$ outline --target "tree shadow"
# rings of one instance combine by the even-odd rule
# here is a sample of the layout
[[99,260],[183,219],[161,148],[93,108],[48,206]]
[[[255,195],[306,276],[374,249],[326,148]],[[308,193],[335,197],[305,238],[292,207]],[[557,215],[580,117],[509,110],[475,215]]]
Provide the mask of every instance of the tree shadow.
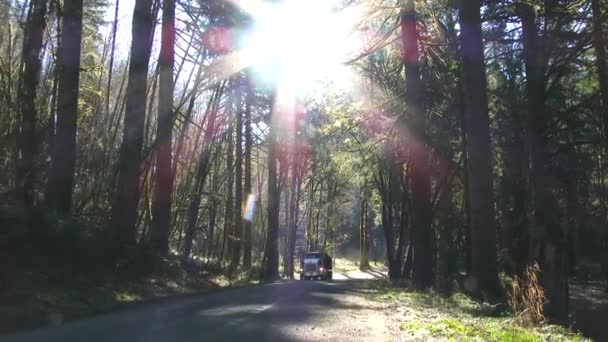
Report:
[[388,276],[385,274],[371,268],[369,268],[364,272],[372,276],[377,279],[388,279]]
[[606,320],[608,316],[608,294],[602,284],[598,283],[580,284],[575,283],[570,285],[570,303],[574,321],[573,327],[577,330],[581,331],[584,335],[598,341],[608,341],[608,331],[605,326]]
[[60,341],[187,341],[292,340],[306,337],[305,332],[301,332],[302,336],[293,335],[293,330],[300,326],[316,326],[335,319],[327,308],[353,310],[370,309],[341,300],[345,294],[360,294],[367,286],[365,281],[357,280],[341,280],[329,282],[281,282],[255,287],[231,289],[213,294],[196,298],[182,299],[149,305],[117,314],[111,314],[76,322],[53,328],[46,328],[27,333],[7,337],[6,341],[31,341],[35,340]]

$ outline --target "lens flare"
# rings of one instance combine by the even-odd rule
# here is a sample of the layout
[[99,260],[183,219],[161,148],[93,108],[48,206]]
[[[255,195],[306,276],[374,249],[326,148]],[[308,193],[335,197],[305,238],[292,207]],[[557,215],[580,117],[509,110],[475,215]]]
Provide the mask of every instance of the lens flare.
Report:
[[246,204],[243,213],[243,219],[249,222],[253,221],[255,211],[256,203],[257,198],[255,194],[248,194]]

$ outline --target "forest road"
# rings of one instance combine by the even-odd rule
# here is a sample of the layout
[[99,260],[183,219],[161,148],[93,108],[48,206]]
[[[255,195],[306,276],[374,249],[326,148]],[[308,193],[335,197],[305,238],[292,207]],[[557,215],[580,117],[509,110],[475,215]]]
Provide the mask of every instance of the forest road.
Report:
[[390,341],[386,321],[387,314],[382,309],[382,305],[370,299],[366,294],[369,280],[337,275],[333,281],[284,281],[268,284],[229,289],[202,295],[139,306],[133,309],[95,317],[63,325],[14,335],[0,336],[0,341],[12,342],[39,341],[162,341],[373,341]]

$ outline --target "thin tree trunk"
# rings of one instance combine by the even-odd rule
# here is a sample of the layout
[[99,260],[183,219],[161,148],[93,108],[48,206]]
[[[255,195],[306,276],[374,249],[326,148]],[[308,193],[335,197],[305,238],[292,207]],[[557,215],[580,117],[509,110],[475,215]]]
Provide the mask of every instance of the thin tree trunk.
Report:
[[298,216],[297,218],[297,199],[299,195],[298,192],[298,175],[297,156],[292,153],[292,166],[290,183],[289,190],[290,188],[288,206],[286,209],[288,211],[287,230],[287,236],[285,262],[285,272],[289,279],[294,279],[294,262],[296,233]]
[[401,192],[399,216],[399,234],[397,246],[397,258],[396,258],[398,265],[400,271],[404,263],[404,255],[406,248],[406,238],[408,234],[409,223],[408,210],[408,202],[409,202],[407,190],[407,175],[401,175]]
[[111,41],[110,56],[108,68],[108,78],[106,90],[105,107],[105,112],[108,117],[110,114],[110,97],[111,89],[113,74],[114,61],[116,40],[118,17],[119,6],[120,0],[116,0],[114,11],[114,18],[112,24],[112,29],[111,34],[112,36]]
[[368,216],[368,206],[365,198],[365,194],[364,190],[361,190],[360,199],[361,212],[360,217],[360,233],[359,231],[360,239],[360,264],[359,268],[363,271],[369,269],[369,251]]
[[233,190],[234,180],[234,130],[232,124],[228,131],[228,142],[226,154],[226,172],[227,176],[225,194],[226,194],[224,228],[227,239],[225,256],[227,260],[231,257],[235,244],[234,237],[234,194]]
[[[251,161],[252,135],[251,108],[253,100],[253,92],[251,79],[247,78],[246,91],[246,103],[244,123],[245,127],[245,169],[244,190],[247,197],[253,196],[252,189],[252,183],[251,179],[252,175]],[[255,202],[247,200],[249,207],[246,209],[250,210],[252,215],[244,221],[244,237],[243,260],[243,265],[244,269],[248,269],[251,267],[252,257],[252,229],[253,211],[255,207]]]
[[242,157],[243,153],[242,148],[242,143],[243,137],[242,132],[243,125],[242,118],[243,114],[242,109],[242,78],[237,78],[236,97],[237,95],[235,113],[236,117],[235,128],[236,129],[235,136],[235,193],[234,206],[235,204],[234,217],[234,233],[233,248],[231,257],[230,268],[231,273],[235,272],[239,264],[242,246],[243,220],[242,212],[243,196],[243,191],[242,184],[243,178]]

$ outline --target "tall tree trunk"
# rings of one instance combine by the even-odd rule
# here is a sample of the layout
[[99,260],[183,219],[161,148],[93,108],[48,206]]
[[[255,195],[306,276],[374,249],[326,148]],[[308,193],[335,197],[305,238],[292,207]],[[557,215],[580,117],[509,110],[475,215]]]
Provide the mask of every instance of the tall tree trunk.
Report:
[[560,224],[555,218],[555,214],[558,210],[557,202],[551,191],[551,178],[549,172],[547,144],[545,140],[546,124],[545,100],[546,96],[545,74],[547,65],[546,58],[538,40],[535,11],[530,4],[520,3],[518,9],[522,20],[523,42],[526,77],[526,89],[528,105],[527,131],[531,165],[530,180],[532,191],[532,205],[533,209],[531,239],[531,256],[539,262],[542,271],[541,284],[545,289],[547,298],[546,310],[549,315],[561,322],[568,322],[568,267],[565,238]]
[[83,0],[65,0],[63,8],[62,35],[59,63],[59,82],[58,89],[56,135],[52,165],[49,176],[48,197],[48,206],[61,216],[66,216],[70,211],[72,200],[76,154],[76,143],[80,65],[82,30]]
[[222,257],[226,256],[226,260],[229,260],[235,246],[234,223],[234,194],[233,190],[234,180],[234,128],[231,123],[228,133],[228,142],[226,154],[226,173],[227,175],[225,192],[226,196],[225,212],[224,227],[224,231],[226,238],[225,253]]
[[[252,135],[251,108],[253,100],[253,95],[252,82],[248,76],[246,87],[246,103],[244,123],[245,127],[245,160],[244,191],[248,198],[247,202],[250,207],[246,208],[251,211],[251,215],[245,220],[243,225],[244,231],[243,266],[246,270],[251,267],[252,257],[252,221],[254,216],[255,202],[252,191],[252,176],[251,161]],[[253,201],[249,200],[251,197]]]
[[469,160],[468,174],[470,207],[471,257],[471,277],[476,285],[472,290],[478,294],[485,293],[493,297],[498,297],[500,293],[498,278],[496,244],[496,231],[494,221],[494,209],[491,161],[491,142],[490,137],[486,80],[481,29],[480,0],[463,1],[460,12],[462,72],[467,143],[466,149]]
[[464,239],[463,238],[464,248],[465,267],[467,275],[471,274],[472,270],[472,263],[471,254],[472,250],[471,245],[471,210],[470,193],[469,168],[469,158],[467,150],[468,143],[467,140],[467,131],[465,115],[464,100],[464,91],[460,80],[458,84],[459,103],[460,111],[461,144],[463,156],[463,185],[462,198],[464,209],[464,214],[465,220],[463,229]]
[[368,205],[365,199],[365,193],[362,189],[360,199],[361,203],[360,226],[360,264],[359,268],[363,271],[369,269],[369,248],[368,215]]
[[16,192],[25,205],[29,207],[35,203],[34,197],[35,183],[38,173],[35,161],[38,145],[38,136],[36,127],[38,114],[36,106],[36,91],[40,75],[41,63],[40,53],[42,48],[43,35],[46,28],[45,16],[47,9],[47,0],[31,0],[28,17],[24,30],[23,44],[20,68],[20,80],[17,92],[17,98],[20,115],[20,128],[17,136],[18,158],[16,172]]
[[603,15],[602,2],[601,0],[592,0],[591,2],[593,13],[593,45],[596,57],[596,66],[598,74],[598,78],[601,104],[601,116],[604,128],[604,138],[608,141],[608,74],[606,54],[606,48],[604,38],[604,34],[603,25],[605,21],[602,16]]
[[414,135],[417,139],[410,148],[411,153],[410,162],[411,172],[410,177],[413,205],[413,266],[412,273],[413,286],[417,289],[426,289],[433,285],[431,233],[431,188],[429,166],[429,156],[425,136],[425,120],[424,91],[421,79],[418,46],[418,35],[416,23],[416,14],[414,0],[408,0],[405,4],[401,16],[401,25],[406,73],[406,101],[408,105],[407,116],[402,116],[403,126],[408,117],[412,119],[414,124]]
[[285,209],[288,211],[287,230],[287,235],[285,259],[285,273],[289,279],[294,279],[294,264],[295,244],[297,224],[297,220],[298,220],[296,211],[298,206],[297,199],[299,195],[298,192],[298,174],[297,157],[294,152],[292,156],[292,165],[290,182],[288,207]]
[[243,221],[242,209],[243,201],[243,177],[242,158],[243,154],[242,147],[243,128],[242,115],[243,117],[242,107],[243,79],[238,77],[237,86],[237,94],[235,116],[236,114],[235,151],[236,156],[235,161],[235,197],[234,202],[235,206],[234,217],[234,240],[230,266],[231,274],[237,269],[240,259],[242,245]]
[[[217,158],[214,163],[214,168],[212,181],[211,188],[210,204],[208,217],[208,238],[206,252],[207,256],[215,255],[216,257],[218,254],[216,248],[218,246],[215,242],[216,234],[216,225],[218,205],[217,196],[219,187],[220,171],[220,160],[221,159]],[[221,145],[216,152],[219,156],[221,153]]]
[[173,108],[173,99],[174,85],[173,81],[175,34],[175,0],[163,0],[162,6],[163,12],[162,18],[161,47],[159,58],[159,90],[156,147],[156,159],[154,197],[152,207],[152,225],[150,235],[150,242],[161,255],[166,255],[169,250],[169,226],[171,215],[171,207],[173,187],[172,156],[172,134],[174,117]]
[[[597,0],[592,0],[593,20],[593,44],[596,56],[596,66],[598,74],[598,79],[599,83],[601,107],[600,108],[603,125],[603,134],[604,136],[603,149],[604,161],[608,153],[608,68],[606,56],[605,33],[603,25],[605,21],[603,17],[603,11],[602,4],[605,4],[605,1]],[[604,270],[607,281],[607,288],[608,286],[608,231],[604,233],[602,244],[604,253],[601,258],[602,269]],[[602,162],[602,168],[605,168],[606,162]]]
[[[264,260],[262,277],[266,280],[274,280],[279,278],[279,259],[278,242],[280,193],[277,184],[277,160],[276,156],[277,152],[276,131],[277,128],[273,122],[275,120],[271,119],[270,129],[268,139],[269,146],[268,151],[268,202],[267,206],[268,216],[268,227],[266,239]],[[277,115],[272,109],[272,115]]]
[[136,225],[139,197],[139,188],[142,159],[142,150],[144,135],[144,126],[146,115],[146,93],[148,69],[152,42],[152,32],[155,19],[152,14],[152,0],[136,0],[133,14],[132,27],[132,35],[126,105],[123,136],[118,159],[118,181],[113,196],[110,222],[110,226],[114,230],[113,237],[119,252],[123,252],[126,247],[135,245],[136,240]]

